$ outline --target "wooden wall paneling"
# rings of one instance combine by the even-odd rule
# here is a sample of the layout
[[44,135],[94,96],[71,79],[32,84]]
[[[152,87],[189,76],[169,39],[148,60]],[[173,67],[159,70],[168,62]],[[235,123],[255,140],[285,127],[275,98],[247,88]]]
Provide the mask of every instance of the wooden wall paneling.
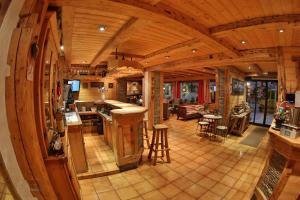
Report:
[[[23,28],[21,37],[19,42],[18,55],[16,66],[15,83],[16,81],[16,96],[17,94],[16,105],[18,122],[22,133],[21,135],[26,154],[30,163],[30,167],[33,172],[34,170],[34,176],[37,182],[37,188],[31,188],[34,195],[40,196],[42,194],[46,199],[46,196],[50,198],[56,199],[56,196],[54,192],[47,173],[43,160],[39,143],[33,142],[34,141],[38,141],[37,134],[34,108],[34,104],[32,100],[33,92],[33,82],[27,79],[27,71],[29,66],[34,64],[33,60],[30,60],[29,65],[27,65],[28,61],[28,57],[30,58],[31,56],[28,51],[30,48],[32,38],[34,33],[32,28]],[[28,123],[29,118],[32,123]]]
[[36,63],[36,65],[35,74],[34,80],[36,84],[34,86],[34,91],[36,98],[34,98],[35,108],[35,119],[37,123],[37,128],[39,140],[41,147],[43,157],[46,158],[48,155],[48,142],[47,131],[45,123],[46,121],[45,116],[45,112],[44,107],[39,105],[42,105],[44,101],[43,95],[44,85],[44,64],[46,54],[46,50],[48,46],[48,41],[45,40],[49,37],[49,26],[47,20],[46,23],[44,23],[42,27],[42,31],[38,44],[40,48],[38,59]]
[[5,81],[6,88],[5,90],[7,115],[9,128],[11,135],[12,142],[17,159],[19,165],[23,175],[29,184],[29,186],[33,188],[37,187],[36,181],[32,173],[25,151],[23,147],[23,143],[20,129],[18,121],[16,109],[15,105],[16,105],[15,87],[15,82],[14,80],[15,76],[17,52],[20,37],[22,32],[22,28],[16,28],[13,32],[9,52],[8,59],[7,63],[11,66],[10,71],[10,76],[7,77]]

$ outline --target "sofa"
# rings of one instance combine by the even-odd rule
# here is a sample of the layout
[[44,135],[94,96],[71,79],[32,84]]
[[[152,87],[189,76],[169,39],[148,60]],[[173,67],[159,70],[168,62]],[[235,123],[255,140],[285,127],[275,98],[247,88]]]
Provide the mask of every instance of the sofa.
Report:
[[201,117],[201,114],[199,112],[200,109],[204,109],[204,106],[202,105],[182,105],[180,106],[179,106],[177,114],[177,119],[183,118],[184,120],[188,119],[197,118]]

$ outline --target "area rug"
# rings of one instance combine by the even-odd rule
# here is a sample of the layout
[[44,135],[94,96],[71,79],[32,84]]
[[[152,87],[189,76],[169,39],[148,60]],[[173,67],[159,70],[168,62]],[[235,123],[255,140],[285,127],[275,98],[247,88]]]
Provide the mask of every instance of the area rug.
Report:
[[242,144],[250,146],[256,148],[259,144],[267,132],[268,128],[264,127],[254,126],[250,126],[247,131],[248,132],[249,130],[249,132],[245,138],[239,143]]

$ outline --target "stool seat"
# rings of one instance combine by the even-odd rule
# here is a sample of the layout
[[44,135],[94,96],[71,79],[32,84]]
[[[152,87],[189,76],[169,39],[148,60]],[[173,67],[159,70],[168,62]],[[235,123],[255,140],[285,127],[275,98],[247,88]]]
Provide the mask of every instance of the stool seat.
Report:
[[200,125],[209,125],[209,122],[205,121],[201,121],[197,123]]
[[222,130],[226,130],[228,128],[225,126],[217,126],[216,129]]
[[169,129],[167,128],[169,127],[164,124],[157,124],[153,126],[155,130],[156,129]]

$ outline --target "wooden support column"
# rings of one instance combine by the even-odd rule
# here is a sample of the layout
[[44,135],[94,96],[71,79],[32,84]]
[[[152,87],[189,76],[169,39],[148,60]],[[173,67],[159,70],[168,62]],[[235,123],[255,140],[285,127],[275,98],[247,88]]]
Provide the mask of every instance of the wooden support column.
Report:
[[163,73],[161,72],[153,72],[147,71],[145,72],[144,81],[144,96],[145,107],[148,108],[148,116],[147,114],[148,120],[148,126],[151,130],[154,124],[162,123],[163,119]]
[[278,86],[279,90],[278,91],[279,101],[281,101],[285,99],[285,95],[288,93],[294,93],[298,90],[300,89],[300,76],[299,61],[294,57],[299,57],[300,55],[300,47],[283,47],[278,50],[278,59],[277,63],[278,79]]

